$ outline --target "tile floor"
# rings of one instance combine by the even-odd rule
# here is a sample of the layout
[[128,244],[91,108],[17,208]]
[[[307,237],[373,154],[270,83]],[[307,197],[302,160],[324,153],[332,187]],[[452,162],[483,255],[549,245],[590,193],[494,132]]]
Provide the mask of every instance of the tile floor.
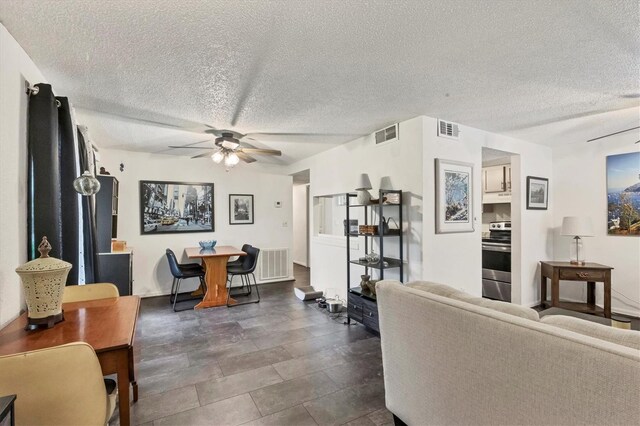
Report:
[[[308,285],[308,269],[296,266],[295,273],[297,281],[260,286],[261,303],[229,308],[225,307],[194,311],[171,312],[167,296],[142,300],[136,339],[136,355],[139,401],[132,405],[132,420],[134,424],[159,425],[341,425],[381,425],[394,423],[391,414],[385,409],[380,340],[359,324],[348,326],[334,320],[311,304],[305,304],[294,297],[292,287]],[[111,424],[118,424],[116,412]]]

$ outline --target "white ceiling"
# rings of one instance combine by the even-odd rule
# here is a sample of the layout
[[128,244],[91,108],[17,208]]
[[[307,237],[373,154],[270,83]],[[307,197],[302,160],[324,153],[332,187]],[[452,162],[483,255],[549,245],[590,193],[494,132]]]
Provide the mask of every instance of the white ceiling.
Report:
[[287,163],[391,124],[420,114],[447,119],[485,130],[517,135],[520,130],[561,120],[638,106],[640,90],[640,11],[637,0],[622,1],[544,0],[514,1],[322,1],[187,1],[183,0],[87,1],[3,0],[0,4],[0,19],[51,82],[57,94],[69,96],[100,145],[156,152],[168,144],[184,144],[202,140],[202,136],[137,124],[85,112],[93,110],[179,125],[190,122],[247,132],[339,134],[335,136],[259,138],[263,145],[284,151]]

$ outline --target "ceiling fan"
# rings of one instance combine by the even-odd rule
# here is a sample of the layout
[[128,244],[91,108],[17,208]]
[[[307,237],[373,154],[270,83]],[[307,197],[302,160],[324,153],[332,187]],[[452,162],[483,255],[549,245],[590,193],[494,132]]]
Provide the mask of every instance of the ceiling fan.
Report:
[[206,152],[196,155],[190,158],[200,158],[210,156],[215,163],[223,163],[228,168],[235,167],[241,160],[247,163],[251,163],[257,160],[249,154],[278,156],[282,156],[282,152],[278,150],[256,148],[249,144],[240,140],[246,137],[239,133],[226,130],[207,129],[204,133],[219,135],[214,141],[214,146],[209,149],[205,147],[188,145],[186,146],[169,146],[169,148],[176,149],[196,149],[200,150],[207,149]]

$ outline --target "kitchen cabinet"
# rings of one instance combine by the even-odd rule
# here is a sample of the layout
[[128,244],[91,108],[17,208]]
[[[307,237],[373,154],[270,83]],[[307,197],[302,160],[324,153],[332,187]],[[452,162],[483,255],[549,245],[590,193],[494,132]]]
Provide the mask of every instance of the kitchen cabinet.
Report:
[[510,165],[500,165],[496,166],[483,167],[482,172],[483,204],[503,203],[511,203],[512,178],[511,180],[512,171]]
[[486,193],[501,192],[505,191],[505,166],[492,166],[483,168],[483,191]]

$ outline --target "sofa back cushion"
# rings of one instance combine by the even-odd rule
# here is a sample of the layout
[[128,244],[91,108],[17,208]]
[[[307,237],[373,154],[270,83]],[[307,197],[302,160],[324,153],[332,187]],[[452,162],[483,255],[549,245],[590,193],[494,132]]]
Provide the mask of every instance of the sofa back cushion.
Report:
[[584,335],[596,338],[617,344],[629,347],[633,349],[640,350],[640,331],[619,329],[601,324],[573,317],[560,315],[549,315],[542,318],[541,322],[578,333]]
[[540,321],[539,314],[533,309],[514,304],[472,296],[462,291],[447,285],[424,281],[415,281],[417,282],[408,283],[407,286],[415,289],[425,291],[441,296],[473,304],[523,318],[535,321]]

